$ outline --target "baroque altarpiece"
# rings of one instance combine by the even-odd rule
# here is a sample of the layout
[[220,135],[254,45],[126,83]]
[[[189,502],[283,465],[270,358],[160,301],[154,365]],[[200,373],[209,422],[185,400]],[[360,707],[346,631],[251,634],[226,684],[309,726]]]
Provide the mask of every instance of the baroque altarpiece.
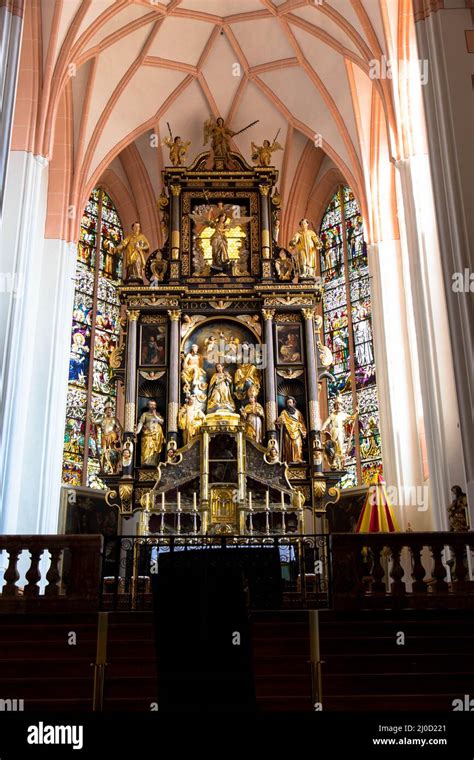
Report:
[[182,165],[185,151],[177,152],[172,165],[163,171],[163,188],[159,200],[163,246],[152,252],[138,224],[119,246],[123,254],[123,284],[119,290],[124,315],[119,345],[111,357],[114,380],[123,386],[123,415],[106,409],[102,425],[101,479],[107,484],[106,503],[118,506],[123,517],[139,511],[141,533],[230,534],[321,532],[326,505],[338,501],[347,415],[321,422],[319,397],[333,359],[322,332],[321,289],[315,274],[322,242],[304,219],[286,247],[278,242],[281,207],[277,170],[256,154],[257,166],[251,167],[239,153],[212,151],[200,154],[189,167]]

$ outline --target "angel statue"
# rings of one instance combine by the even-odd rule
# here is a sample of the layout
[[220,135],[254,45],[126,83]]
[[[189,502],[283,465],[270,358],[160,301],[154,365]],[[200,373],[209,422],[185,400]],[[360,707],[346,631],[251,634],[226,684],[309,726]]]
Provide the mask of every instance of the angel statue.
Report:
[[235,166],[230,154],[231,153],[230,142],[231,138],[247,129],[258,121],[258,120],[240,130],[235,132],[226,126],[222,117],[218,117],[215,121],[211,116],[204,124],[204,138],[203,145],[207,144],[210,139],[211,143],[211,158],[212,166],[209,168],[215,168],[216,159],[221,159],[224,169],[233,170]]
[[165,138],[164,142],[169,147],[169,157],[173,166],[182,166],[186,157],[187,152],[192,141],[183,142],[179,136],[174,137],[170,136]]
[[266,167],[270,166],[272,155],[272,153],[279,150],[283,150],[282,146],[277,142],[275,137],[272,143],[267,139],[264,140],[262,146],[258,146],[253,142],[251,142],[251,155],[252,161],[260,167]]
[[[240,207],[235,205],[219,203],[215,206],[199,206],[194,212],[189,214],[195,225],[195,233],[198,240],[208,237],[210,242],[212,262],[211,269],[223,272],[230,268],[229,238],[233,237],[232,230],[241,227],[251,221],[252,216],[240,216]],[[200,235],[207,229],[213,232],[209,235]]]

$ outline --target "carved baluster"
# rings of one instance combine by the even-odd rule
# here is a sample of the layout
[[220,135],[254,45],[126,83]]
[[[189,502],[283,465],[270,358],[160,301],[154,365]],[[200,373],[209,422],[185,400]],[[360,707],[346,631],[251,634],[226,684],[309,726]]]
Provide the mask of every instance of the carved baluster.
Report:
[[426,572],[421,560],[421,555],[423,547],[421,544],[414,544],[410,546],[413,558],[413,566],[412,575],[415,580],[412,586],[413,592],[420,593],[427,593],[428,587],[424,579]]
[[448,591],[448,584],[444,579],[448,573],[442,561],[441,556],[443,545],[439,544],[433,545],[430,546],[434,561],[434,566],[432,574],[435,581],[433,588],[435,593],[446,592]]
[[39,595],[39,590],[38,581],[40,580],[41,576],[39,569],[39,564],[41,556],[43,552],[42,548],[30,549],[31,560],[30,567],[25,576],[28,582],[24,590],[24,595],[30,597],[35,597]]
[[401,547],[397,546],[391,546],[392,556],[392,568],[390,572],[390,575],[393,580],[390,586],[391,592],[393,595],[402,596],[406,594],[406,587],[403,581],[404,571],[400,561]]
[[17,568],[18,558],[23,549],[19,546],[13,546],[7,550],[9,555],[9,563],[4,575],[5,584],[3,587],[2,592],[3,596],[15,596],[19,594],[19,590],[16,583],[20,577]]
[[459,591],[467,588],[466,580],[465,580],[468,570],[465,563],[466,553],[466,547],[464,543],[457,543],[450,544],[455,556],[454,571],[453,575],[454,577],[454,585],[456,590]]
[[46,579],[48,584],[45,588],[45,596],[59,596],[59,587],[60,575],[58,566],[62,551],[62,548],[51,548],[49,550],[51,557],[51,562],[50,567],[46,575]]
[[386,589],[384,580],[385,572],[381,562],[381,553],[383,550],[383,545],[374,543],[372,547],[373,557],[374,561],[372,575],[374,579],[372,583],[372,593],[385,593]]

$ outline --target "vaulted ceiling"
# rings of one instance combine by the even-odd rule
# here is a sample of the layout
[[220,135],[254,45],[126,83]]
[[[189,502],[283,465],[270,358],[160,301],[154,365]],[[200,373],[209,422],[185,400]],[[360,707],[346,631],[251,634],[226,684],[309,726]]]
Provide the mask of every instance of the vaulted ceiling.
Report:
[[[299,190],[293,186],[298,170],[308,196],[324,172],[342,175],[360,198],[364,195],[364,184],[370,166],[374,121],[383,122],[390,142],[394,111],[390,83],[369,77],[371,61],[394,55],[401,14],[410,6],[410,0],[188,0],[30,0],[37,12],[30,36],[39,30],[38,120],[35,137],[36,152],[53,158],[56,143],[62,144],[61,119],[68,123],[72,154],[72,195],[81,196],[107,171],[113,171],[133,196],[127,164],[140,161],[155,196],[159,193],[161,168],[169,163],[167,148],[162,144],[170,123],[173,133],[191,141],[190,159],[203,150],[203,124],[210,114],[223,116],[234,131],[259,118],[259,123],[235,138],[235,146],[250,161],[250,142],[276,136],[285,150],[274,154],[275,163],[281,172],[281,191],[286,201]],[[311,166],[312,178],[300,173],[302,168]]]

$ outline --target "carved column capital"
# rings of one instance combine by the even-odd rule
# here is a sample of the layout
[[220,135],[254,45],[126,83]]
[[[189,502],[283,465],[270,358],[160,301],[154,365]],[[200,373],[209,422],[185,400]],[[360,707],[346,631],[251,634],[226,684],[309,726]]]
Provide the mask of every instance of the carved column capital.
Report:
[[181,191],[181,186],[179,185],[171,185],[171,189],[172,195],[176,197],[180,195]]
[[130,322],[136,322],[138,319],[140,315],[140,311],[138,310],[127,310],[127,315]]
[[267,196],[269,192],[269,186],[265,184],[259,184],[260,195]]
[[262,313],[264,320],[272,320],[275,314],[275,310],[273,309],[262,309]]
[[169,317],[172,322],[177,321],[179,321],[181,316],[181,311],[179,310],[168,310],[167,312]]
[[302,308],[302,310],[301,311],[305,320],[313,320],[315,316],[315,308],[313,307],[308,307],[306,308]]

